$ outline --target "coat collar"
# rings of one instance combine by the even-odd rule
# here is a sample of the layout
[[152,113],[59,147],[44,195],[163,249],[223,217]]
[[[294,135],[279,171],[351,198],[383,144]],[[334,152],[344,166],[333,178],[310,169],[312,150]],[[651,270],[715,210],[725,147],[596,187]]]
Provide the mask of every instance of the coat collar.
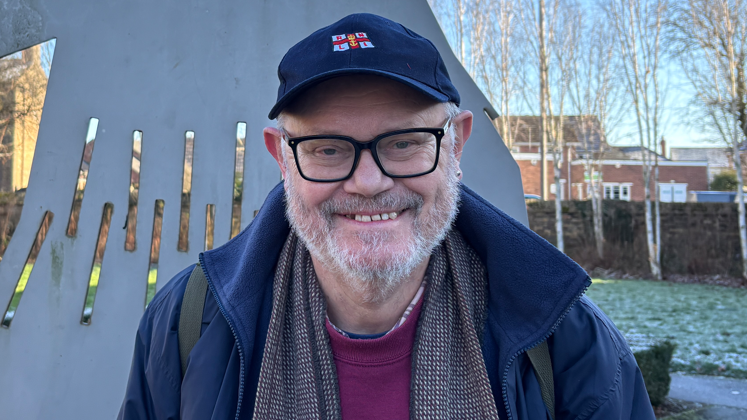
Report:
[[[465,239],[475,250],[487,268],[489,289],[489,322],[495,324],[493,330],[502,359],[547,337],[565,313],[588,286],[588,275],[579,266],[549,243],[520,223],[492,205],[466,186],[462,185],[459,212],[455,224]],[[201,255],[201,261],[216,298],[245,351],[251,352],[258,326],[257,321],[268,287],[272,285],[276,262],[290,229],[285,216],[284,190],[282,182],[271,191],[255,219],[236,237],[224,245]]]

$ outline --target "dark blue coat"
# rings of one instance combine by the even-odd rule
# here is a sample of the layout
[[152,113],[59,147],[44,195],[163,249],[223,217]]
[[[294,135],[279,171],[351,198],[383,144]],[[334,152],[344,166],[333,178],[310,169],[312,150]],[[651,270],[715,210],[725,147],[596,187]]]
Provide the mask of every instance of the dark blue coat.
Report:
[[[628,345],[610,320],[583,294],[591,280],[580,267],[550,244],[464,186],[456,226],[482,259],[489,276],[489,301],[483,348],[485,363],[501,419],[533,420],[549,418],[542,400],[540,388],[525,351],[547,338],[553,364],[558,419],[655,419],[640,371]],[[143,419],[182,419],[186,420],[251,419],[271,308],[273,279],[276,261],[289,231],[289,226],[285,218],[283,190],[281,184],[270,193],[257,217],[241,234],[220,248],[200,254],[210,287],[203,316],[202,335],[190,355],[185,376],[182,381],[177,336],[182,298],[192,267],[185,269],[159,291],[144,314],[137,333],[131,372],[119,418],[128,420]]]

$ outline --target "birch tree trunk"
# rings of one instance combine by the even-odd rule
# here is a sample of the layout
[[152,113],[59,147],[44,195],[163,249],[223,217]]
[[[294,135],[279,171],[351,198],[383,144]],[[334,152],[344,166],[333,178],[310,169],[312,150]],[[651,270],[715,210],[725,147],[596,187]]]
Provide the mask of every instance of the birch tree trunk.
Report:
[[[548,84],[546,91],[547,106],[550,114],[548,136],[552,143],[555,193],[556,224],[557,248],[564,252],[563,222],[562,215],[562,198],[564,190],[561,181],[561,170],[563,162],[565,144],[564,133],[566,120],[565,113],[565,106],[573,71],[572,67],[579,45],[580,32],[579,28],[583,20],[583,16],[580,10],[574,5],[559,1],[554,3],[552,24],[549,31],[548,41],[554,72],[552,87]],[[558,107],[558,113],[554,113],[553,89],[556,93],[555,97]],[[565,163],[570,169],[570,159]],[[567,181],[570,186],[570,177]]]
[[592,193],[593,220],[595,237],[595,242],[598,256],[600,260],[604,260],[604,245],[603,222],[603,201],[600,193],[599,192],[599,185],[595,182],[593,180],[595,173],[592,168],[590,172],[592,179],[591,183]]
[[656,251],[655,260],[658,264],[659,272],[660,281],[662,276],[661,267],[661,206],[660,200],[661,194],[660,190],[659,173],[658,156],[655,168],[655,174],[654,178],[655,186],[655,236],[656,234],[655,242],[655,249]]
[[737,175],[738,186],[737,189],[737,198],[738,210],[739,228],[742,263],[742,275],[743,279],[747,279],[747,227],[745,223],[744,181],[744,177],[743,177],[739,144],[735,137],[732,147],[733,147],[734,164]]
[[611,26],[602,16],[587,13],[580,23],[581,33],[579,46],[574,58],[570,89],[570,98],[574,113],[577,115],[576,134],[582,145],[585,176],[588,180],[587,187],[587,197],[592,203],[592,222],[597,256],[601,262],[604,258],[603,207],[603,199],[600,191],[601,171],[605,140],[610,137],[613,130],[622,119],[624,111],[620,86],[623,83],[617,83],[619,64],[619,55],[615,53],[615,42]]
[[540,92],[540,125],[541,137],[540,152],[541,156],[540,183],[541,197],[544,202],[549,198],[547,182],[547,140],[548,134],[546,104],[548,92],[548,88],[547,83],[548,79],[547,74],[548,70],[547,65],[545,11],[545,0],[539,0],[539,70]]
[[[747,136],[747,121],[745,107],[745,78],[744,74],[745,58],[745,49],[744,40],[741,50],[742,55],[738,58],[735,49],[735,37],[741,28],[742,40],[747,39],[745,34],[747,22],[743,19],[747,18],[747,14],[739,14],[739,9],[731,11],[727,1],[722,7],[725,18],[725,23],[727,39],[727,54],[730,71],[732,113],[736,116],[736,124],[741,124],[741,130],[735,129],[732,139],[732,145],[733,151],[732,156],[735,169],[737,173],[737,197],[742,265],[742,278],[747,280],[747,228],[745,222],[744,183],[741,160],[740,139],[739,132]],[[737,3],[742,6],[742,1]]]
[[560,178],[561,180],[561,173],[559,165],[555,163],[554,168],[554,177],[556,189],[555,200],[556,233],[557,237],[557,248],[562,252],[564,252],[564,238],[563,231],[562,208],[561,191],[563,191],[561,185]]
[[659,101],[658,71],[661,54],[660,41],[663,17],[668,5],[666,0],[607,0],[604,6],[610,21],[615,29],[620,54],[626,89],[634,108],[642,160],[645,195],[645,220],[649,265],[652,276],[657,279],[661,279],[661,273],[655,237],[651,198],[651,188],[652,162],[650,152],[656,150],[655,143],[659,137],[658,128],[658,118],[661,112]]

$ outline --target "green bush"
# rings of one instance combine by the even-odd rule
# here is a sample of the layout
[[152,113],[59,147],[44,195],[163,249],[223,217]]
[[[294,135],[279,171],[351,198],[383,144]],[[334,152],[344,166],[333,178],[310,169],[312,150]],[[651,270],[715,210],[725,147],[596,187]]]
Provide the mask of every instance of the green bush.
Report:
[[736,191],[738,187],[737,177],[735,171],[724,171],[714,176],[714,178],[710,185],[710,189],[713,191]]
[[668,341],[665,341],[652,344],[649,348],[635,352],[634,355],[638,365],[642,373],[652,406],[658,406],[662,404],[669,391],[671,381],[670,370],[670,365],[675,348],[675,344]]

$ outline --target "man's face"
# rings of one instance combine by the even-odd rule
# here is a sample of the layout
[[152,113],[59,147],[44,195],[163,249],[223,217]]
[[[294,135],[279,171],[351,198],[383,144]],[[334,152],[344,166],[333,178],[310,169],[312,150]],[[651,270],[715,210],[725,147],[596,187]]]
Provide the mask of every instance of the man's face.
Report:
[[[393,179],[384,175],[374,161],[369,151],[363,151],[353,177],[344,181],[325,183],[306,181],[299,175],[292,151],[272,130],[265,130],[268,149],[274,148],[285,179],[288,218],[292,225],[313,256],[356,288],[369,293],[371,301],[382,298],[429,256],[433,248],[443,239],[455,216],[458,197],[458,161],[463,143],[465,118],[471,127],[471,115],[454,118],[455,129],[450,129],[442,141],[438,168],[432,173],[415,178]],[[378,77],[351,76],[338,78],[319,84],[299,98],[283,116],[284,130],[292,137],[323,134],[346,135],[365,142],[383,133],[400,129],[423,127],[442,127],[447,120],[446,105],[430,102],[402,84]],[[275,135],[268,139],[268,131]]]

